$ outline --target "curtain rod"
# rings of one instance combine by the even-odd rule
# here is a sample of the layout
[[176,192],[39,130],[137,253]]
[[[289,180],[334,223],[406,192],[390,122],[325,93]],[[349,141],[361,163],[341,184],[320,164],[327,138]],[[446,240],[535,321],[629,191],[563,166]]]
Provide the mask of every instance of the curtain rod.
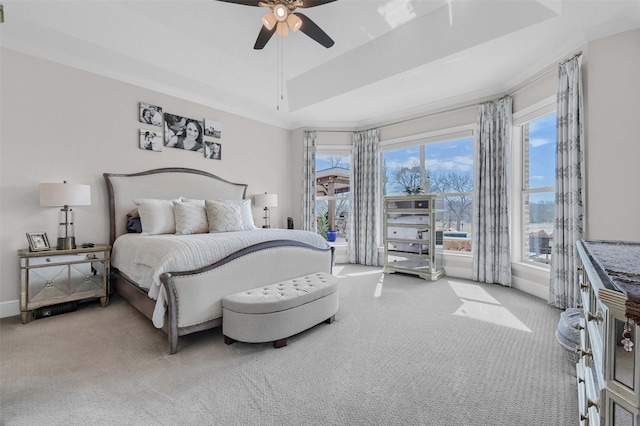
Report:
[[[420,116],[406,118],[398,121],[383,124],[368,128],[382,128],[389,127],[407,122],[429,117],[432,116],[456,111],[474,106],[478,106],[485,101],[478,101],[471,103],[465,104],[447,109],[438,111],[434,111]],[[516,92],[533,83],[556,69],[560,66],[568,62],[581,55],[583,51],[579,51],[568,58],[561,61],[557,64],[549,67],[523,83],[516,86],[501,96],[495,99],[513,95]],[[346,133],[365,130],[367,129],[336,130],[306,129],[309,131],[332,133]],[[492,100],[495,97],[491,97]]]
[[511,95],[538,80],[553,71],[557,70],[559,66],[560,66],[583,54],[580,50],[579,52],[564,60],[555,65],[549,67],[537,75],[511,89],[506,95]]

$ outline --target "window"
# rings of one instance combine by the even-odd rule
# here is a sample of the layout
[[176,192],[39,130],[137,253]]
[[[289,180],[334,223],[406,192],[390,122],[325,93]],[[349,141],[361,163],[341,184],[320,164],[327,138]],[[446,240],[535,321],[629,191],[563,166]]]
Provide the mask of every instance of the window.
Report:
[[383,195],[408,194],[423,190],[426,192],[437,193],[439,210],[436,219],[437,230],[442,230],[444,238],[444,249],[449,250],[467,252],[471,251],[472,220],[471,222],[473,186],[474,146],[472,136],[453,140],[433,142],[396,149],[383,151],[382,160]]
[[547,264],[550,262],[551,246],[555,216],[555,186],[556,114],[555,112],[528,122],[522,125],[522,201],[523,259],[532,262]]
[[[319,154],[316,158],[316,198],[317,232],[331,242],[344,243],[348,241],[350,178],[350,154],[333,154],[329,155]],[[334,234],[328,231],[336,231]]]

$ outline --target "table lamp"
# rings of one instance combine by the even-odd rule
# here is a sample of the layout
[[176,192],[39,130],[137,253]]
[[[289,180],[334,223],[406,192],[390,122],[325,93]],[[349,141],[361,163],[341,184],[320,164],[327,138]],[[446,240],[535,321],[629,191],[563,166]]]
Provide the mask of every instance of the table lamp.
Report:
[[57,249],[61,250],[76,249],[74,233],[74,213],[70,206],[91,205],[91,194],[90,185],[80,184],[68,184],[65,180],[64,183],[42,183],[39,185],[40,201],[40,205],[45,207],[58,206],[62,207],[59,213]]
[[257,207],[264,207],[264,223],[263,228],[270,228],[270,212],[269,207],[277,207],[278,202],[277,198],[277,194],[269,194],[265,192],[265,194],[260,194],[255,196],[254,202]]

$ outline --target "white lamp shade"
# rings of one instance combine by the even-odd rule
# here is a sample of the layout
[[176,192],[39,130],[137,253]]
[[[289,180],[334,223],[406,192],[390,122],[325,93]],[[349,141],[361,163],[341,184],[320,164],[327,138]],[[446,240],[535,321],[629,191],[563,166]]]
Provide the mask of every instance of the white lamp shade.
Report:
[[40,201],[40,206],[72,206],[91,205],[91,194],[90,185],[82,184],[56,183],[43,183],[39,185]]
[[255,195],[254,202],[257,207],[276,207],[278,204],[277,194],[268,194],[267,193],[263,194]]

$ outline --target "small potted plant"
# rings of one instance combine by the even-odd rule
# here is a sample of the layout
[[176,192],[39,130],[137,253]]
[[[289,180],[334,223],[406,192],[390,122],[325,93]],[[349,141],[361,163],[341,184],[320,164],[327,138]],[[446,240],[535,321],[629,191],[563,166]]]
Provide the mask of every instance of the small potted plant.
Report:
[[408,195],[417,194],[423,193],[422,192],[422,188],[419,186],[414,187],[406,186],[405,185],[404,193]]

